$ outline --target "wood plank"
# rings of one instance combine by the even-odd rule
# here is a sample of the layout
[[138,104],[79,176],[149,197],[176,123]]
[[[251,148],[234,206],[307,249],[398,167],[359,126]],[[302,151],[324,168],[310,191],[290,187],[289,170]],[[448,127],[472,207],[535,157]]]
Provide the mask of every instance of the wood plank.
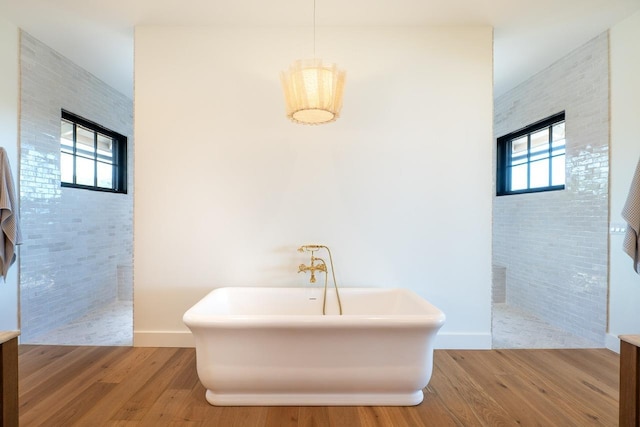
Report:
[[265,423],[265,427],[297,427],[299,424],[299,416],[300,408],[298,407],[285,406],[281,407],[272,407],[268,408]]
[[358,411],[356,407],[330,407],[328,412],[329,418],[329,425],[337,427],[361,427],[362,425],[358,416]]
[[172,389],[177,389],[192,390],[199,382],[196,365],[196,355],[194,351],[185,348],[184,353],[188,358],[184,360],[184,364],[181,371],[177,372],[173,379],[169,384],[168,387]]
[[[60,372],[64,371],[67,374],[72,374],[75,365],[84,359],[87,364],[87,354],[93,347],[69,347],[68,351],[62,356],[52,359],[48,359],[37,369],[30,375],[23,375],[22,367],[20,368],[20,393],[26,397],[31,393],[42,394],[47,393],[43,388],[43,384],[50,386],[55,388],[61,378]],[[30,399],[22,399],[21,406],[22,408]],[[93,360],[90,356],[89,360]],[[28,364],[28,360],[24,364]],[[51,380],[52,376],[55,379]]]
[[[55,410],[59,409],[58,402],[67,398],[59,392],[72,379],[88,385],[92,384],[93,380],[87,376],[86,372],[92,373],[91,367],[105,354],[113,350],[108,347],[76,347],[68,353],[66,357],[56,359],[25,379],[20,379],[20,412],[28,415],[24,420],[39,419],[44,419]],[[53,404],[42,404],[44,400]]]
[[[597,368],[592,362],[578,360],[574,357],[567,358],[567,355],[577,350],[539,350],[528,352],[507,353],[508,357],[519,360],[521,369],[527,373],[527,381],[555,402],[555,420],[563,416],[575,420],[580,420],[580,425],[615,425],[615,414],[610,411],[611,404],[617,400],[617,389],[608,386],[602,381]],[[589,378],[580,378],[581,369],[578,365],[591,366],[587,372],[591,373]],[[544,360],[544,365],[534,370],[530,367]],[[597,353],[591,352],[588,354],[596,360]],[[611,371],[615,370],[612,364]]]
[[[569,408],[573,411],[578,411],[580,415],[572,417],[582,425],[615,425],[617,421],[617,414],[611,410],[612,405],[617,405],[618,399],[618,390],[610,388],[591,372],[587,375],[573,364],[563,359],[560,354],[566,350],[532,350],[530,351],[514,351],[507,353],[507,357],[518,361],[530,371],[529,377],[545,378],[549,387],[556,391],[562,398],[556,401],[553,407],[558,409]],[[593,349],[583,350],[585,357],[592,357]],[[536,369],[532,367],[544,362],[544,369]]]
[[[150,351],[146,349],[134,348],[132,353],[150,354],[145,358],[134,358],[133,361],[138,363],[133,366],[125,366],[121,368],[129,374],[126,376],[119,375],[111,369],[111,374],[103,377],[99,382],[118,384],[105,394],[98,401],[94,402],[90,410],[84,414],[76,422],[83,423],[89,423],[97,419],[101,419],[105,421],[111,421],[112,416],[122,408],[131,399],[138,393],[143,385],[148,382],[175,353],[177,349],[168,348],[154,349],[156,351]],[[109,380],[118,379],[120,382],[108,382],[104,380],[108,378]],[[119,363],[113,366],[121,366]]]
[[[90,392],[92,387],[102,382],[93,379],[99,377],[100,373],[122,358],[124,354],[128,352],[127,347],[113,347],[95,348],[96,352],[92,352],[90,347],[83,348],[89,357],[96,357],[90,366],[82,372],[82,375],[66,377],[62,382],[57,383],[56,392],[52,394],[43,396],[33,393],[25,394],[25,407],[29,406],[31,409],[22,416],[21,420],[24,425],[32,425],[45,424],[51,413],[49,408],[56,407],[62,407],[75,404],[75,401],[84,397],[85,393]],[[35,402],[26,401],[27,397]],[[104,390],[110,389],[105,386]]]
[[[125,356],[125,357],[111,367],[102,372],[98,380],[101,381],[111,383],[121,383],[128,380],[137,374],[137,370],[146,365],[148,360],[158,353],[158,349],[150,348],[132,348]],[[150,363],[154,363],[152,360]]]
[[[412,420],[415,420],[414,426],[430,426],[453,427],[460,427],[464,425],[452,414],[450,409],[434,387],[438,388],[438,384],[440,380],[440,374],[434,373],[429,385],[424,390],[425,396],[423,402],[418,406],[407,408]],[[434,356],[434,363],[441,357],[449,357],[443,352],[437,352]]]
[[127,401],[111,418],[112,421],[127,420],[132,421],[141,420],[153,404],[172,381],[178,372],[182,371],[186,361],[191,359],[191,356],[186,349],[177,349],[170,359],[156,370],[149,380],[140,386]]
[[[569,425],[571,419],[582,418],[580,412],[574,410],[571,406],[563,405],[563,394],[554,388],[541,373],[534,375],[528,369],[528,365],[520,363],[518,359],[513,359],[508,356],[516,353],[509,352],[505,353],[501,350],[497,350],[489,360],[486,355],[475,352],[466,352],[457,359],[467,372],[478,379],[482,383],[484,388],[512,414],[517,414],[518,421],[524,425],[535,425],[541,423],[545,425]],[[555,405],[547,405],[550,400],[554,401]]]
[[188,405],[184,407],[181,414],[187,419],[189,420],[205,422],[210,420],[215,415],[211,405],[206,401],[205,396],[206,390],[199,381],[190,391]]
[[[25,379],[38,370],[43,368],[54,361],[62,357],[66,357],[71,352],[75,351],[76,347],[66,346],[43,346],[19,345],[19,360],[20,358],[19,370],[20,378]],[[26,386],[26,383],[21,382],[21,386]]]
[[213,418],[206,418],[207,425],[214,426],[245,427],[248,426],[264,426],[266,422],[267,414],[269,408],[265,407],[210,407],[209,412],[217,417]]
[[61,426],[77,425],[80,426],[94,426],[98,424],[95,421],[86,419],[83,421],[78,422],[82,417],[85,414],[90,410],[95,402],[99,401],[102,397],[117,387],[117,384],[111,383],[97,382],[92,384],[74,399],[57,409],[54,406],[51,413],[45,414],[43,422],[38,421],[35,423],[26,425]]
[[22,425],[135,426],[280,426],[387,427],[533,425],[616,425],[618,415],[619,356],[605,350],[437,350],[434,354],[434,371],[422,404],[412,407],[215,407],[207,403],[204,388],[197,379],[194,349],[148,348],[111,348],[30,346],[19,350],[20,363],[27,367],[20,377],[21,418]]
[[394,420],[391,419],[388,412],[384,410],[386,408],[378,407],[369,406],[365,407],[358,407],[358,416],[362,427],[389,427],[393,426]]
[[415,421],[408,411],[408,407],[384,407],[380,409],[387,413],[387,417],[391,420],[393,426],[404,427],[417,427]]
[[[198,426],[202,422],[198,420],[191,420],[188,416],[184,415],[184,408],[189,405],[191,392],[190,390],[182,389],[168,389],[162,393],[140,421],[127,421],[143,427],[147,426],[152,427],[161,425],[166,426],[176,425],[177,426]],[[122,420],[114,422],[114,425],[119,425]]]
[[[598,383],[603,385],[610,390],[618,390],[618,379],[610,377],[607,372],[619,369],[619,357],[611,358],[610,356],[614,353],[606,349],[590,349],[586,352],[575,349],[562,349],[553,351],[554,356],[564,360],[580,370],[589,372],[592,377],[598,380]],[[588,358],[584,356],[588,354]]]
[[447,352],[447,356],[439,359],[438,364],[434,364],[435,372],[446,380],[430,386],[439,393],[444,401],[456,401],[455,407],[447,403],[453,416],[464,425],[507,425],[513,421],[505,409],[484,389],[482,383],[477,381],[473,376],[469,375],[457,361],[455,352]]

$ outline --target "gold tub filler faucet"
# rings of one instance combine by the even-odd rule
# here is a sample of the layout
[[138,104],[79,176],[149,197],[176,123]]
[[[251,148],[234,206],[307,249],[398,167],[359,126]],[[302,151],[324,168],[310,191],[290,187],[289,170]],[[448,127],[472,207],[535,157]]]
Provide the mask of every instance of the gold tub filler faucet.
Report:
[[309,271],[311,274],[310,283],[315,283],[316,279],[315,275],[316,271],[325,273],[325,280],[323,300],[323,315],[326,315],[326,302],[328,278],[326,262],[321,258],[315,256],[315,252],[321,249],[326,249],[329,256],[331,267],[331,271],[339,308],[339,314],[342,315],[343,313],[340,297],[336,280],[331,252],[327,246],[321,245],[304,245],[298,248],[298,252],[311,252],[311,258],[310,265],[300,264],[298,273]]

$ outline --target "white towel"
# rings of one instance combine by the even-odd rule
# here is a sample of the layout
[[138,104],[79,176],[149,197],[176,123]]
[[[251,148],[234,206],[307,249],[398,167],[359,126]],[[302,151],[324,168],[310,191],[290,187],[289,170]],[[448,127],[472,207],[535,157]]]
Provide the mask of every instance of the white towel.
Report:
[[622,212],[622,217],[627,223],[626,231],[623,246],[624,251],[634,260],[634,270],[640,274],[640,255],[639,251],[640,239],[640,162],[639,160],[631,185],[626,203]]
[[9,268],[15,261],[16,257],[15,250],[15,246],[21,244],[22,240],[18,215],[18,207],[16,203],[15,190],[14,184],[7,153],[4,148],[0,147],[0,248],[0,265],[1,273],[5,281]]

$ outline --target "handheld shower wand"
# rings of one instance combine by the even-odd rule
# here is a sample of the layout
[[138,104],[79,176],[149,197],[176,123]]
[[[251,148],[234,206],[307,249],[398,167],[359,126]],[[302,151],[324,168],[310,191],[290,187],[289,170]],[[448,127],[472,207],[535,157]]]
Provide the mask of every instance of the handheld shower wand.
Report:
[[303,245],[296,250],[299,252],[303,252],[307,251],[314,252],[322,248],[326,248],[329,249],[325,246],[319,245]]

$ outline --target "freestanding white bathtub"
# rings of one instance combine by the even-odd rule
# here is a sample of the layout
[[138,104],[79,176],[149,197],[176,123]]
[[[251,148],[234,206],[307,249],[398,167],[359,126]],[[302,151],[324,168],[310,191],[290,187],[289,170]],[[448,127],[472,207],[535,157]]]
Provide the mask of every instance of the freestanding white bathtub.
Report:
[[225,406],[248,405],[359,405],[386,405],[403,406],[420,404],[424,398],[422,389],[428,384],[432,374],[434,337],[446,318],[441,311],[413,292],[401,289],[357,288],[340,288],[344,316],[338,315],[337,302],[333,291],[327,297],[327,316],[322,316],[322,288],[256,288],[220,288],[211,292],[186,312],[182,320],[191,330],[195,339],[198,376],[206,389],[206,398],[210,404]]

